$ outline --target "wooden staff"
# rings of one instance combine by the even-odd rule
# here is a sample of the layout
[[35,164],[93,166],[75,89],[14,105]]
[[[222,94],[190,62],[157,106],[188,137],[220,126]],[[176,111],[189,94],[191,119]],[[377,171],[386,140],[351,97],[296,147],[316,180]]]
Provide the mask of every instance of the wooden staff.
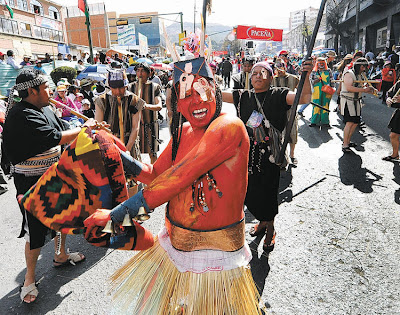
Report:
[[[277,163],[278,165],[282,165],[285,157],[286,148],[290,138],[290,133],[293,126],[294,120],[296,116],[297,111],[297,107],[299,103],[304,84],[306,79],[307,73],[306,71],[303,71],[301,75],[300,79],[294,100],[290,110],[290,117],[287,125],[283,143],[280,151]],[[307,53],[304,59],[305,62],[310,59],[317,35],[321,22],[326,2],[326,0],[321,0],[321,4],[319,10],[313,32],[309,41],[307,49]]]
[[368,86],[373,88],[374,92],[373,95],[377,97],[379,97],[377,93],[375,88],[374,88],[370,82],[368,82],[368,80],[366,76],[365,77],[365,73],[361,73],[361,74],[363,78],[368,84]]
[[395,94],[392,98],[394,98],[400,95],[400,87]]
[[322,106],[314,102],[311,102],[309,103],[325,111],[330,112],[330,110],[326,108],[325,108]]
[[119,128],[120,138],[121,142],[125,144],[124,134],[124,130],[123,113],[121,99],[118,95],[117,100],[118,112],[119,124]]
[[[392,98],[393,99],[400,95],[400,88],[399,88]],[[391,105],[386,105],[389,107],[391,107]]]
[[140,99],[141,98],[141,94],[142,86],[141,78],[138,78],[138,84],[137,95]]
[[[89,120],[89,117],[86,116],[72,109],[66,105],[50,97],[49,102],[57,107],[60,107],[68,109],[72,114],[84,120],[85,121]],[[97,124],[97,127],[106,131],[110,133],[112,133],[110,129],[100,124]]]

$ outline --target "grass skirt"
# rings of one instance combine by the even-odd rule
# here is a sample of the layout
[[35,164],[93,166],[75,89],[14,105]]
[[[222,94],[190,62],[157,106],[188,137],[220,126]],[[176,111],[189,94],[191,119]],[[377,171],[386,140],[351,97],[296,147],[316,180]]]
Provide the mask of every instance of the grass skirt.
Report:
[[150,315],[183,314],[199,315],[226,314],[244,315],[261,314],[259,307],[259,295],[248,266],[222,271],[210,271],[202,273],[184,272],[179,272],[157,239],[153,247],[136,255],[132,258],[112,276],[113,310],[114,314],[146,314]]

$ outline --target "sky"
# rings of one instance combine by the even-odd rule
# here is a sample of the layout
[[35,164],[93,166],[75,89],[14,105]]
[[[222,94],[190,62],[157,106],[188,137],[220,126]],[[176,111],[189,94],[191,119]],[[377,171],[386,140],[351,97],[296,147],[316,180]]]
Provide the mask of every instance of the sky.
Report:
[[[289,18],[290,12],[310,7],[319,8],[322,0],[244,0],[240,1],[224,0],[212,0],[212,14],[208,15],[206,19],[207,23],[217,23],[230,26],[243,25],[248,25],[267,28],[286,29],[289,25]],[[196,22],[200,21],[200,14],[202,10],[203,0],[109,0],[100,1],[98,0],[88,0],[88,3],[95,3],[104,2],[106,6],[106,11],[115,11],[118,13],[138,13],[147,12],[172,13],[183,12],[183,21],[193,23],[194,17],[194,8],[196,4]],[[62,5],[71,6],[77,6],[78,0],[54,0]],[[169,20],[180,22],[179,15],[169,15],[163,17]],[[168,25],[172,22],[166,20],[164,24]]]

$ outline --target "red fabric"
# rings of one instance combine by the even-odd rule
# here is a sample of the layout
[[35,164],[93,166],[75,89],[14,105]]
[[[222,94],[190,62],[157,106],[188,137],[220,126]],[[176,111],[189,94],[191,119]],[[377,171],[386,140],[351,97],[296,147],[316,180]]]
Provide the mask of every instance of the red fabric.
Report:
[[5,121],[5,113],[4,112],[0,112],[0,123],[4,123]]
[[394,83],[396,80],[396,73],[394,69],[385,67],[382,70],[382,79],[383,81],[392,82]]
[[350,62],[345,68],[345,70],[348,70],[352,68],[353,66],[353,62]]
[[84,14],[85,12],[85,4],[84,0],[78,0],[78,7]]

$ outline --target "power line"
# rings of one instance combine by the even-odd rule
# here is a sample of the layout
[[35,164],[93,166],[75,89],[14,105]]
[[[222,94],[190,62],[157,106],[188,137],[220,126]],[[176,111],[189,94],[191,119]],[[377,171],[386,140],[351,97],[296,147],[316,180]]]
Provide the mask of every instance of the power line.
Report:
[[222,31],[211,34],[206,34],[209,36],[211,36],[222,33],[231,32],[232,30],[231,28],[230,30]]

